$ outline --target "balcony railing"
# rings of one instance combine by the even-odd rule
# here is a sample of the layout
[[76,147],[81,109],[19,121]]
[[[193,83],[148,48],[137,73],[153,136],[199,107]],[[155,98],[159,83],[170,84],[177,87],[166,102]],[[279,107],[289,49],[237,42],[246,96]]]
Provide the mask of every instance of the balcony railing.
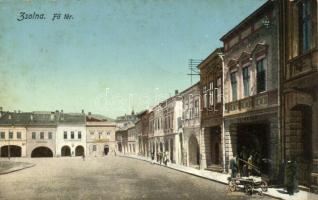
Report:
[[310,72],[313,72],[318,71],[318,49],[314,49],[309,52],[303,55],[298,56],[288,61],[287,64],[286,75],[285,80],[287,80],[298,77],[304,74],[306,74]]
[[236,101],[228,103],[225,104],[225,114],[232,114],[244,112],[265,108],[273,105],[277,105],[278,103],[278,95],[277,90],[273,90],[263,93],[262,93],[252,96]]

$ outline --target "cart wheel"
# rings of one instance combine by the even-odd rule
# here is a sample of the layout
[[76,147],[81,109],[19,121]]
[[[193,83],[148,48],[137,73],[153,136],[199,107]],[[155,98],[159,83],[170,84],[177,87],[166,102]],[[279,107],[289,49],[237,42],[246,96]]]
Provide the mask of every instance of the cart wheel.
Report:
[[253,188],[250,184],[246,184],[248,185],[245,185],[245,193],[249,195],[252,195],[253,193]]
[[261,191],[260,190],[258,194],[261,196],[263,196],[263,192]]
[[268,185],[266,181],[262,181],[261,186],[261,188],[263,192],[267,192],[268,190]]
[[236,190],[236,185],[235,180],[231,180],[230,182],[229,180],[228,188],[230,192],[235,192]]

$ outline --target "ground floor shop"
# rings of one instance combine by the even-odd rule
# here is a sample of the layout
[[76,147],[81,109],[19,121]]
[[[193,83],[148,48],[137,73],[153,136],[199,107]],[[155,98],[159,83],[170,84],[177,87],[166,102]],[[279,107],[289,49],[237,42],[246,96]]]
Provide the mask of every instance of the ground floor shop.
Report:
[[226,169],[229,170],[229,160],[235,155],[239,161],[239,173],[243,174],[246,169],[248,160],[251,159],[253,166],[252,175],[263,176],[274,182],[279,177],[281,162],[281,149],[278,125],[278,120],[277,109],[275,110],[271,110],[254,113],[243,114],[232,117],[225,118],[225,147]]
[[114,154],[115,148],[115,142],[88,142],[87,145],[87,151],[88,149],[87,155],[90,156],[95,156],[93,157],[102,156],[106,156],[112,154]]
[[1,141],[0,144],[0,157],[26,157],[26,141],[17,141],[11,140],[9,141]]

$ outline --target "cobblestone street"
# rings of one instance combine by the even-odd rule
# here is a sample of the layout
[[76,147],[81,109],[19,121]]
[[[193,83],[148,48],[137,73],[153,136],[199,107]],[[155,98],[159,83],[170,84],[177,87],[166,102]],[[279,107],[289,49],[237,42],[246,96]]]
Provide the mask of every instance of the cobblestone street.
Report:
[[225,185],[210,181],[149,163],[132,159],[117,157],[108,157],[104,158],[88,158],[84,161],[80,158],[50,158],[28,159],[15,159],[18,161],[28,162],[36,164],[36,166],[28,169],[0,176],[0,199],[268,199],[268,197],[262,197],[257,195],[247,196],[242,193],[227,193]]

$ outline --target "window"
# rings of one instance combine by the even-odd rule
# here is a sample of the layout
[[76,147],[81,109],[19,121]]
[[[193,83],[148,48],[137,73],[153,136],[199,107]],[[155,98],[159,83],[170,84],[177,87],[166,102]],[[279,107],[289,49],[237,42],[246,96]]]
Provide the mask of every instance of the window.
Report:
[[311,33],[312,29],[311,24],[311,5],[310,1],[312,0],[303,0],[298,4],[299,16],[299,44],[300,42],[299,49],[301,53],[302,54],[307,53],[310,48],[311,40]]
[[218,79],[217,77],[217,88],[216,93],[217,99],[217,103],[220,103],[221,101],[221,97],[222,93],[221,95],[222,89],[222,80],[220,76]]
[[213,82],[210,82],[209,98],[209,104],[211,107],[214,103],[213,88]]
[[236,72],[232,72],[234,73],[231,73],[230,77],[231,81],[232,97],[232,101],[236,101],[237,99],[237,83]]
[[0,139],[5,139],[5,132],[1,132],[0,135]]
[[44,139],[44,132],[40,132],[40,139]]
[[74,139],[74,131],[71,131],[71,139]]
[[99,139],[101,139],[102,132],[97,133],[99,134]]
[[250,85],[249,81],[250,83],[250,79],[249,68],[248,66],[246,67],[244,67],[242,72],[243,74],[243,83],[244,89],[243,87],[244,91],[244,96],[247,97],[249,96]]
[[112,133],[108,132],[107,131],[107,135],[110,135]]
[[257,92],[258,93],[265,91],[266,84],[265,75],[264,60],[266,59],[260,59],[262,60],[258,60],[257,63]]
[[96,151],[96,145],[93,145],[93,151]]
[[9,139],[13,139],[13,132],[9,132]]
[[205,85],[203,88],[203,105],[205,109],[207,106],[207,90]]
[[17,139],[21,139],[21,132],[17,132]]
[[52,139],[52,132],[48,132],[48,139]]
[[67,139],[67,131],[64,131],[64,139]]
[[94,135],[94,131],[90,131],[90,135]]
[[78,134],[78,139],[81,139],[82,137],[81,131],[79,131]]
[[36,139],[36,132],[32,132],[32,139]]

